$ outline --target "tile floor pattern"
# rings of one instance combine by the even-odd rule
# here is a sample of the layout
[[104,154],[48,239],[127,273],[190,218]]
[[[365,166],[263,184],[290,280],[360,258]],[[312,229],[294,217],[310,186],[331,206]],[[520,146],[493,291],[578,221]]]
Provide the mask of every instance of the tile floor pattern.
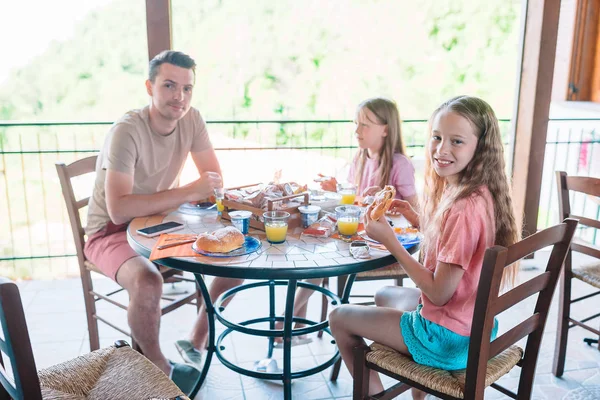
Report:
[[[19,283],[37,367],[42,368],[72,358],[89,351],[89,346],[80,279],[65,279],[50,281],[25,281]],[[551,373],[555,334],[557,309],[556,296],[547,325],[537,369],[532,399],[600,399],[600,351],[581,342],[588,335],[582,329],[574,328],[570,332],[565,376],[558,380]],[[254,400],[279,399],[283,397],[281,384],[242,376],[226,368],[215,357],[206,381],[196,399],[239,399]],[[343,367],[337,383],[328,381],[329,369],[313,376],[295,380],[293,384],[293,398],[298,399],[350,399],[352,392],[352,380],[347,370]],[[195,308],[191,306],[182,308],[163,317],[160,338],[163,350],[169,359],[181,361],[173,343],[176,339],[185,338],[195,317]],[[232,361],[250,368],[255,360],[263,358],[266,353],[266,340],[253,338],[240,334],[234,334],[226,339],[224,352]],[[268,310],[266,289],[243,292],[231,303],[225,313],[231,318],[251,318]],[[293,368],[308,368],[326,359],[334,351],[329,339],[320,340],[315,337],[312,344],[293,348]],[[511,321],[517,321],[531,303],[524,306],[509,310],[500,316],[500,330],[504,331],[512,327]],[[100,323],[101,346],[107,346],[124,337],[120,333]],[[107,304],[100,304],[98,308],[109,314],[113,321],[124,324],[127,319],[123,311]],[[354,293],[373,292],[385,282],[360,282],[353,288]],[[519,368],[515,368],[499,382],[514,389],[518,382]],[[535,269],[536,261],[543,259],[543,255],[523,264],[523,277],[536,275],[540,269]],[[320,296],[313,296],[309,304],[309,318],[317,318],[320,310]],[[485,398],[494,399],[505,398],[501,393],[489,388]],[[107,279],[97,279],[94,284],[100,286],[111,286],[115,284]],[[283,308],[284,288],[277,295],[279,313]],[[281,366],[281,350],[276,350],[274,357],[278,359]],[[409,393],[404,393],[399,399],[410,399]],[[583,289],[576,286],[574,293],[583,293]],[[598,300],[592,300],[587,306],[598,305]],[[183,285],[178,284],[176,290],[186,289]],[[165,285],[165,290],[173,290],[172,285]]]

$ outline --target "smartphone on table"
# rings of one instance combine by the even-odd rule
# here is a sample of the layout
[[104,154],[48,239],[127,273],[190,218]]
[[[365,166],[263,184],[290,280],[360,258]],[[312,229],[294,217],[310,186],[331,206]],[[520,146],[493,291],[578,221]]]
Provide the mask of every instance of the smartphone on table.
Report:
[[163,223],[136,230],[138,234],[148,237],[152,237],[157,236],[161,234],[181,229],[184,227],[184,224],[173,221]]

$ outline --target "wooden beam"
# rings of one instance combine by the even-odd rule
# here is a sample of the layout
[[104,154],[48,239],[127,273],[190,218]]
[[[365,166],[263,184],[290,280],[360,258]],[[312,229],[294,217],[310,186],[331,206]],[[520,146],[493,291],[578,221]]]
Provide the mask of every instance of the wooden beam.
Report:
[[513,121],[514,146],[513,155],[513,199],[518,224],[523,227],[523,237],[537,232],[537,224],[543,166],[546,142],[556,50],[560,4],[560,0],[530,0],[525,2],[523,15],[525,19],[522,28],[522,59],[520,64],[518,94]]
[[147,30],[148,52],[149,61],[163,50],[170,50],[172,45],[171,14],[171,0],[146,0],[146,14]]
[[598,57],[596,53],[598,37],[598,27],[600,11],[600,0],[578,0],[577,2],[575,26],[574,30],[573,49],[569,81],[569,100],[588,101],[593,99],[594,83],[596,72],[595,64]]

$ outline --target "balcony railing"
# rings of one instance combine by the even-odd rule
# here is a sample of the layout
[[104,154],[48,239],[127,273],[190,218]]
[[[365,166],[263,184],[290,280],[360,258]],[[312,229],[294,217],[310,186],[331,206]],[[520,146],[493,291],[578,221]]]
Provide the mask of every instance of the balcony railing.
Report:
[[[111,122],[0,122],[0,217],[2,228],[0,235],[0,275],[16,277],[41,277],[78,274],[69,222],[54,165],[58,161],[69,163],[77,159],[96,153],[101,146]],[[227,165],[245,160],[255,164],[258,160],[272,162],[262,175],[255,178],[261,181],[268,180],[277,167],[277,159],[291,160],[286,168],[311,173],[315,171],[334,174],[343,165],[349,163],[356,150],[352,121],[346,120],[255,120],[249,121],[207,121],[208,128],[229,185],[237,173],[226,174]],[[600,172],[600,140],[597,134],[600,120],[552,120],[549,127],[540,205],[539,226],[544,227],[556,221],[556,197],[553,170],[565,170],[569,173],[597,176]],[[417,168],[417,182],[422,182],[422,165],[427,124],[426,120],[405,120],[402,126],[407,149]],[[501,126],[508,155],[510,121],[501,119]],[[75,186],[83,194],[91,192],[91,178]],[[580,206],[591,214],[594,203],[584,198]],[[283,154],[275,159],[274,154]]]

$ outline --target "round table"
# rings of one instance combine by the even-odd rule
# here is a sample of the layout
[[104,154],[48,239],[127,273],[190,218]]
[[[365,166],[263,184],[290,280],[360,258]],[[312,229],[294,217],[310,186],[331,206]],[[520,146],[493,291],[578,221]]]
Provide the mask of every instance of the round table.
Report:
[[[204,300],[209,324],[209,333],[206,358],[196,387],[189,397],[195,396],[207,374],[213,353],[229,368],[246,375],[264,379],[283,380],[284,399],[291,399],[291,380],[320,372],[335,363],[339,358],[339,351],[319,366],[310,369],[295,372],[291,370],[291,336],[302,335],[322,330],[330,334],[327,321],[317,322],[293,316],[294,298],[297,286],[309,287],[330,298],[333,304],[347,303],[355,274],[393,264],[397,261],[389,252],[371,249],[371,259],[354,259],[349,252],[349,244],[338,239],[309,237],[301,234],[302,228],[289,229],[285,244],[269,244],[263,231],[250,229],[249,235],[260,240],[262,245],[257,252],[237,257],[210,257],[199,255],[192,257],[163,258],[154,262],[168,267],[194,273]],[[235,331],[269,338],[268,358],[272,355],[274,337],[283,337],[283,373],[268,373],[245,369],[229,361],[220,351],[220,344],[226,336]],[[169,221],[176,221],[185,224],[184,229],[172,233],[199,233],[208,232],[230,224],[228,220],[222,220],[215,210],[186,213],[183,208],[160,215],[136,218],[130,222],[127,233],[128,242],[136,252],[148,259],[158,238],[150,238],[137,234],[138,229]],[[239,291],[262,286],[268,287],[270,294],[270,316],[236,323],[226,319],[221,315],[222,303]],[[202,275],[259,280],[264,281],[242,285],[225,292],[213,303]],[[299,281],[310,278],[322,278],[349,275],[341,300],[335,293],[323,287]],[[275,286],[287,285],[286,305],[283,318],[275,315],[274,298]],[[215,318],[228,328],[215,340]],[[253,329],[251,325],[268,322],[270,329]],[[276,321],[284,321],[284,330],[273,329]],[[302,328],[292,329],[292,322],[300,322],[308,325]],[[413,254],[418,245],[408,250]]]

